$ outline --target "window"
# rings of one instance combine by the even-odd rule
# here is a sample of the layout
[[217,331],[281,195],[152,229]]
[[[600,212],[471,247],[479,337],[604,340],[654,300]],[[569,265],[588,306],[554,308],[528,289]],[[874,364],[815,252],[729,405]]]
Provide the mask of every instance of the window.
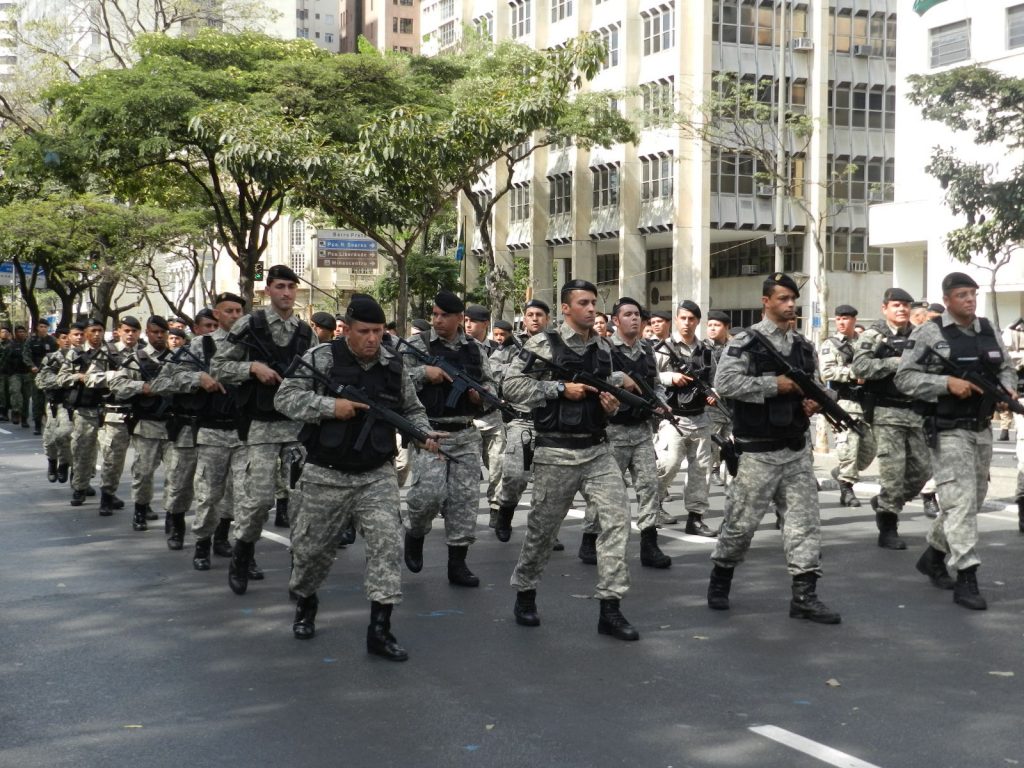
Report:
[[711,158],[711,193],[754,195],[757,186],[772,185],[774,176],[769,168],[765,168],[754,156],[747,154],[721,151],[713,148]]
[[840,200],[880,202],[884,200],[892,200],[894,191],[894,161],[875,157],[869,158],[859,157],[851,159],[846,157],[838,157],[829,161],[829,179],[834,182],[832,196]]
[[661,198],[671,198],[673,193],[673,153],[669,153],[641,158],[642,171],[641,200],[646,201]]
[[405,34],[412,34],[414,30],[414,20],[410,18],[399,18],[399,32]]
[[642,12],[644,31],[644,42],[643,55],[650,55],[665,50],[674,46],[674,4],[664,5]]
[[648,279],[651,282],[671,281],[672,275],[673,253],[671,248],[660,248],[646,250],[646,267]]
[[[762,236],[748,241],[712,243],[710,257],[712,278],[745,276],[753,274],[766,274],[774,270],[774,248],[769,247]],[[792,244],[784,248],[784,270],[795,271],[801,267],[802,235],[791,236]],[[753,320],[746,323],[758,322],[761,318],[761,313],[758,309]]]
[[551,22],[554,23],[572,16],[572,0],[551,0]]
[[829,268],[834,271],[851,271],[892,272],[893,249],[868,247],[865,229],[833,231],[829,233],[826,246]]
[[473,24],[476,31],[482,38],[490,38],[493,36],[494,26],[493,13],[487,13],[473,20]]
[[644,127],[648,127],[665,122],[674,114],[674,78],[663,79],[640,85],[642,100],[642,123]]
[[290,267],[296,274],[301,275],[306,272],[306,254],[304,250],[297,250],[293,249],[290,258]]
[[957,22],[930,29],[930,64],[932,68],[939,67],[969,59],[971,55],[970,48],[970,25],[968,20]]
[[306,245],[306,226],[304,220],[300,219],[294,219],[291,224],[291,245],[294,247],[301,247]]
[[894,130],[896,121],[896,96],[894,86],[885,90],[875,89],[869,91],[863,86],[854,87],[847,83],[840,83],[829,88],[829,123],[836,126],[861,128],[866,127]]
[[1024,4],[1007,8],[1007,29],[1008,33],[1007,46],[1010,49],[1024,47]]
[[619,24],[603,28],[597,32],[604,46],[606,52],[602,65],[602,69],[608,69],[619,65]]
[[454,45],[456,38],[456,30],[455,21],[449,21],[442,25],[438,31],[438,40],[441,48],[446,48]]
[[399,5],[404,6],[409,6],[409,7],[413,6],[413,0],[399,0]]
[[524,141],[512,147],[510,151],[510,155],[514,161],[520,160],[528,154],[532,148],[532,137],[527,137]]
[[619,185],[619,170],[617,165],[610,165],[592,169],[593,177],[593,208],[612,207],[618,205]]
[[571,213],[572,183],[572,174],[562,174],[553,177],[549,177],[549,215],[566,214]]
[[325,14],[324,19],[325,25],[333,25],[335,22],[335,18],[333,14]]
[[515,186],[510,190],[510,222],[530,221],[530,207],[531,203],[530,184],[526,183],[521,185]]
[[454,0],[441,0],[438,6],[441,21],[446,21],[454,18],[455,13]]
[[511,16],[510,22],[511,26],[511,34],[513,38],[523,37],[531,33],[531,10],[532,0],[514,0],[510,2]]
[[333,43],[334,41],[334,34],[329,32],[324,34],[324,39],[326,43]]
[[609,254],[596,254],[596,281],[598,285],[603,284],[613,283],[617,284],[619,275],[619,253],[611,253]]

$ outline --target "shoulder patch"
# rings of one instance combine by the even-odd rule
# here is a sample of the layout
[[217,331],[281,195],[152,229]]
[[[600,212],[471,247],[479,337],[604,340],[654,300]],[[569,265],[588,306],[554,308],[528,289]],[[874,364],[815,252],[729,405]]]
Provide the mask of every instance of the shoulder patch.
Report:
[[860,349],[865,351],[874,349],[874,344],[870,342],[862,342],[860,345]]
[[729,346],[726,351],[729,356],[738,358],[742,356],[742,348],[737,346]]
[[909,340],[905,343],[904,348],[907,350],[913,349],[917,342],[913,339],[907,339]]

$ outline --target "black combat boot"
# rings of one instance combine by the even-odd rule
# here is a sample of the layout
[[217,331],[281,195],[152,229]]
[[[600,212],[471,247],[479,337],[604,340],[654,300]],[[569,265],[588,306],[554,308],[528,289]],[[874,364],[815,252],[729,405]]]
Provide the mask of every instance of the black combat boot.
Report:
[[235,541],[229,566],[228,575],[229,587],[236,595],[242,595],[246,593],[249,577],[249,564],[254,551],[254,543],[245,542],[239,539]]
[[599,634],[609,635],[624,641],[634,641],[639,639],[639,633],[628,621],[620,611],[620,599],[600,599],[600,614],[598,626]]
[[88,497],[96,497],[97,493],[96,489],[90,485],[85,489],[85,495]]
[[265,574],[255,560],[255,554],[254,550],[255,546],[255,541],[251,546],[252,548],[250,554],[248,565],[248,581],[260,581],[265,579]]
[[[113,491],[109,495],[111,508],[115,510],[119,510],[123,509],[125,505],[124,501],[119,498]],[[147,519],[158,519],[155,517],[150,518],[147,513]]]
[[165,535],[170,535],[172,528],[171,514],[169,511],[165,513],[164,526],[165,530],[164,531]]
[[48,459],[48,465],[47,478],[50,483],[54,483],[58,480],[57,471],[57,461],[52,459]]
[[469,546],[454,546],[448,545],[448,579],[450,584],[458,586],[479,587],[479,578],[470,571],[465,563]]
[[596,542],[598,534],[592,533],[583,533],[578,552],[578,558],[585,564],[592,565],[596,565],[597,561]]
[[151,504],[145,504],[145,515],[146,519],[150,521],[154,521],[159,519],[159,515],[152,508]]
[[938,517],[941,510],[935,493],[922,493],[921,496],[924,508],[924,514],[929,518],[934,519]]
[[558,552],[562,552],[565,548],[563,543],[556,537],[555,541],[552,547],[552,551]]
[[804,573],[793,577],[792,586],[792,597],[789,613],[790,617],[807,619],[815,623],[828,624],[840,624],[841,618],[839,614],[830,610],[817,596],[816,589],[817,575],[813,573]]
[[134,512],[132,520],[132,525],[133,531],[140,532],[148,530],[148,525],[146,519],[146,509],[147,505],[136,503],[134,506]]
[[517,591],[516,601],[514,607],[514,615],[517,624],[532,627],[540,625],[540,619],[536,605],[536,589]]
[[86,493],[82,491],[75,490],[73,489],[71,501],[70,502],[71,506],[81,506],[85,501],[86,497]]
[[716,610],[729,610],[729,597],[734,569],[715,565],[712,570],[708,586],[707,599],[709,608]]
[[402,662],[408,659],[408,652],[399,645],[396,639],[390,632],[390,621],[394,605],[371,601],[371,619],[367,631],[367,650],[369,654],[380,656],[391,661]]
[[857,508],[861,506],[861,502],[855,494],[852,483],[843,481],[839,481],[840,495],[840,502],[842,506],[852,508]]
[[39,421],[35,421],[34,424],[33,435],[38,436],[42,434],[42,423]]
[[689,512],[686,524],[684,530],[686,534],[707,537],[716,537],[717,533],[711,529],[703,522],[701,513]]
[[210,553],[211,549],[211,542],[210,538],[196,539],[193,560],[193,566],[196,571],[208,571],[211,567]]
[[57,479],[59,483],[67,483],[69,478],[69,465],[62,463],[58,463],[57,470]]
[[184,545],[185,531],[185,513],[175,513],[170,516],[171,530],[170,535],[167,540],[167,545],[170,550],[175,551],[182,550]]
[[980,594],[976,577],[977,565],[958,571],[956,583],[953,590],[953,598],[955,603],[972,610],[987,610],[987,602]]
[[512,528],[512,521],[514,516],[515,506],[506,506],[500,508],[497,512],[495,524],[495,534],[498,540],[502,542],[507,542],[510,540]]
[[274,523],[275,527],[284,528],[290,527],[289,508],[289,498],[280,498],[276,500],[276,511]]
[[660,569],[665,569],[670,567],[672,562],[670,557],[664,554],[660,548],[657,541],[657,532],[656,527],[652,526],[641,530],[641,536],[640,557],[642,566]]
[[231,557],[233,553],[232,547],[229,541],[229,533],[232,520],[228,518],[221,518],[213,535],[213,553],[218,556],[223,557]]
[[929,545],[922,554],[915,566],[918,571],[929,578],[932,585],[940,589],[949,590],[954,588],[954,580],[950,577],[945,565],[945,553]]
[[356,529],[354,520],[350,520],[348,526],[342,529],[339,535],[337,546],[340,547],[344,547],[353,544],[356,539]]
[[897,513],[879,511],[878,495],[871,498],[871,505],[876,517],[876,525],[879,531],[878,542],[878,547],[896,550],[905,550],[908,545],[898,536],[898,517]]
[[1024,495],[1016,499],[1017,504],[1018,508],[1018,527],[1020,532],[1024,534]]
[[316,593],[306,597],[299,597],[296,604],[296,612],[293,627],[293,633],[296,639],[312,639],[315,634],[315,619],[317,614],[318,600]]
[[4,408],[0,410],[0,423],[8,421],[8,409]]
[[105,491],[101,491],[99,514],[101,516],[109,516],[113,515],[114,508],[113,504],[112,495]]
[[417,537],[406,531],[404,541],[404,560],[410,572],[417,573],[421,571],[423,567],[423,551],[424,537]]

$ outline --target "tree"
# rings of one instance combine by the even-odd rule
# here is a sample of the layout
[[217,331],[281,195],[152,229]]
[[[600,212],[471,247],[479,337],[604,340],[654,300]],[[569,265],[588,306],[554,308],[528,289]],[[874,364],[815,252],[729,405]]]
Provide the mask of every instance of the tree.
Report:
[[[1000,178],[994,178],[989,165],[961,159],[954,150],[934,147],[931,163],[925,168],[946,190],[945,203],[953,213],[964,217],[965,223],[946,235],[946,248],[954,258],[990,270],[990,291],[995,294],[997,271],[1008,263],[1024,241],[1024,163],[1018,163]],[[924,118],[942,123],[955,131],[970,133],[976,145],[995,147],[1004,161],[1024,145],[1024,79],[1001,74],[982,66],[968,66],[930,75],[915,75],[908,78],[912,89],[908,95],[910,102],[920,107]],[[993,322],[999,327],[997,302],[992,301]]]

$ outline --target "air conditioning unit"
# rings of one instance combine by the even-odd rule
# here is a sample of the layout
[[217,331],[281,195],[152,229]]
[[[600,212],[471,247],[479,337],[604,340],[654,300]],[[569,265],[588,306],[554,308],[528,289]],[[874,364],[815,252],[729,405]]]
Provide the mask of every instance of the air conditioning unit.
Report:
[[852,260],[848,262],[847,271],[854,273],[866,273],[868,270],[868,265],[867,261],[854,261]]
[[859,57],[868,57],[874,55],[874,48],[870,45],[854,45],[852,51],[853,55]]
[[740,270],[741,275],[747,276],[758,275],[760,272],[758,265],[750,264],[741,265]]
[[884,201],[885,197],[883,190],[879,189],[869,189],[867,197],[868,201],[873,202],[880,202]]
[[803,37],[792,39],[791,46],[792,50],[798,52],[810,52],[814,50],[814,41],[810,38]]
[[775,189],[773,185],[767,184],[757,184],[755,192],[756,196],[766,198],[770,198],[774,196]]

